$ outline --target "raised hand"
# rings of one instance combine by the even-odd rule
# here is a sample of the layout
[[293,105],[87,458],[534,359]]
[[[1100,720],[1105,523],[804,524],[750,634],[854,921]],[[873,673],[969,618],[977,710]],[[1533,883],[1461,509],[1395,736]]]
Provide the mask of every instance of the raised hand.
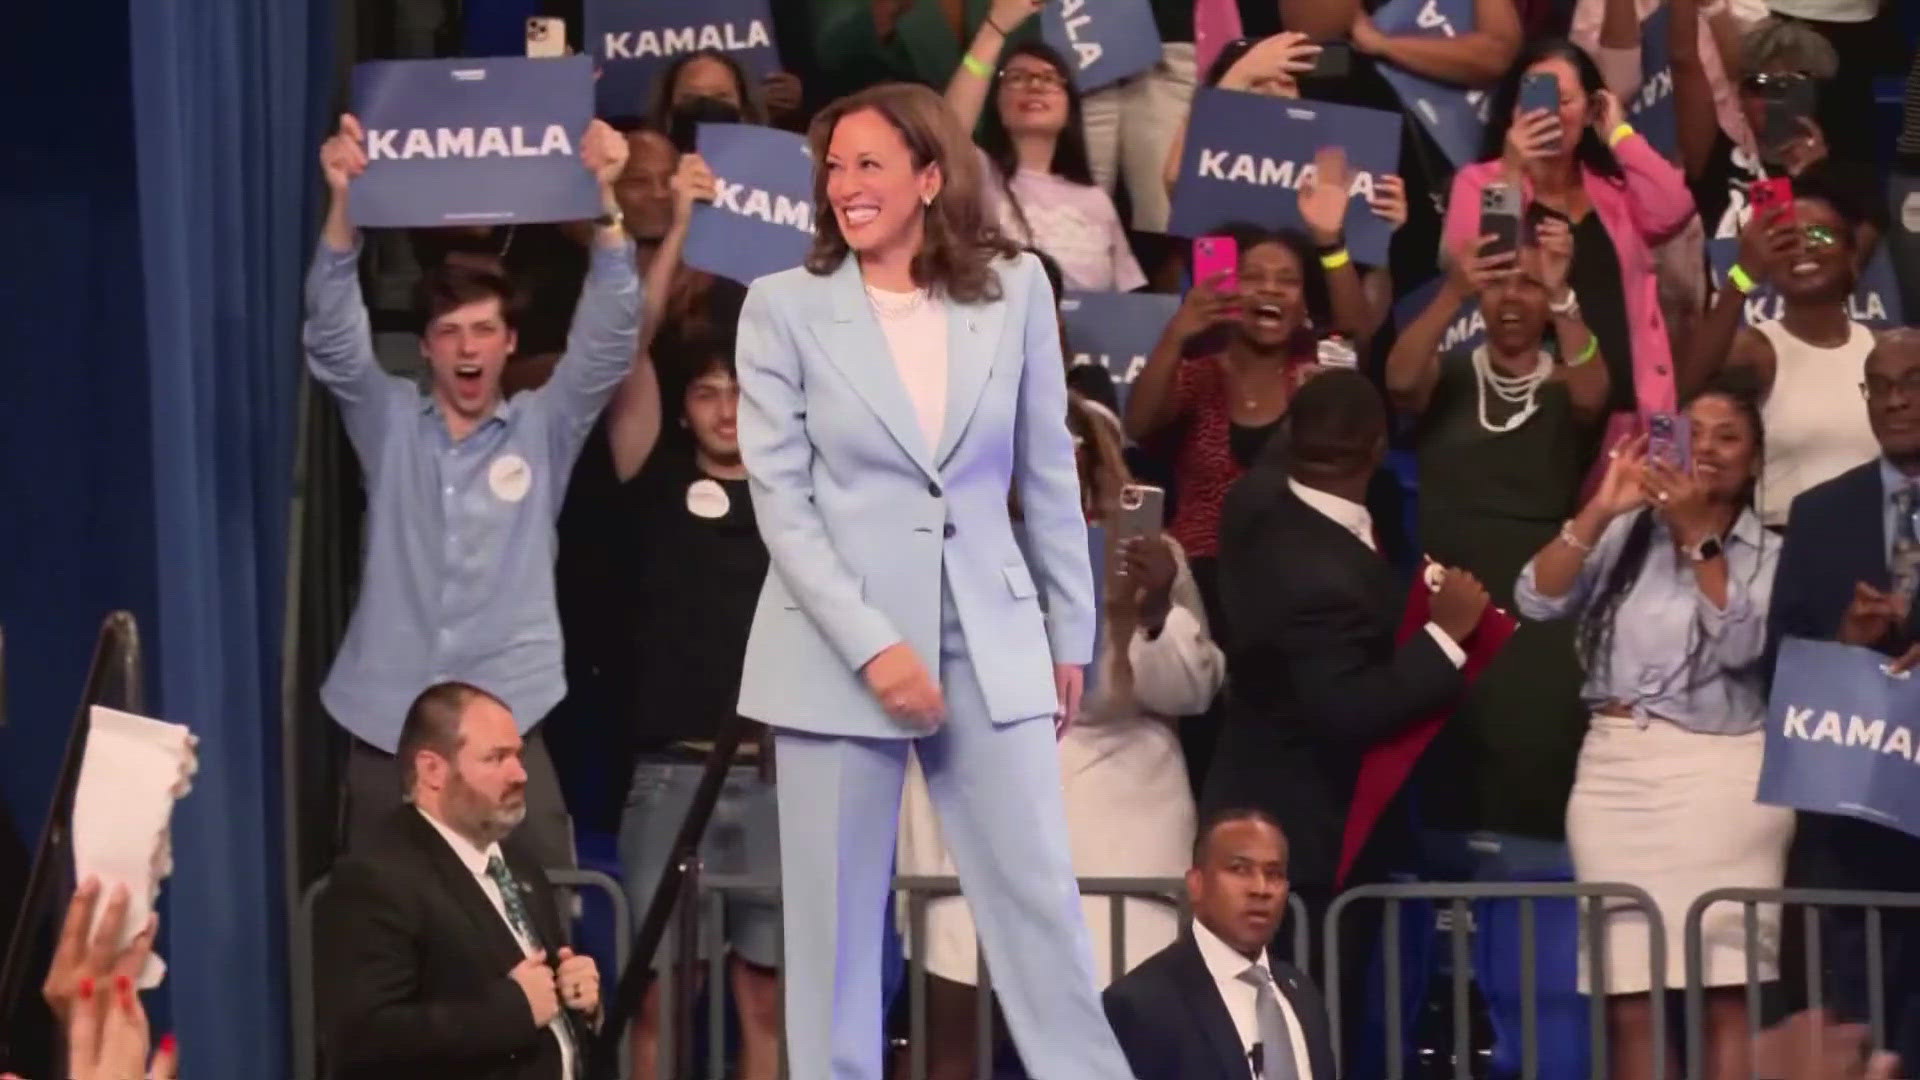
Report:
[[1644,434],[1626,441],[1610,452],[1607,469],[1589,504],[1600,512],[1605,522],[1645,506],[1648,499],[1647,487],[1643,480],[1646,469],[1648,440]]
[[1299,210],[1310,236],[1316,244],[1325,245],[1337,242],[1341,238],[1353,177],[1353,173],[1344,149],[1337,147],[1325,147],[1315,154],[1312,180],[1301,187],[1298,196]]
[[1535,242],[1532,255],[1542,283],[1547,286],[1549,297],[1557,301],[1567,286],[1574,249],[1572,229],[1563,218],[1548,216],[1541,219],[1535,227]]
[[673,209],[675,222],[685,222],[690,220],[692,204],[697,201],[712,202],[716,196],[716,186],[712,172],[699,154],[692,152],[681,155],[669,185],[674,198]]
[[342,113],[337,131],[323,143],[320,153],[320,161],[324,177],[331,193],[336,197],[344,196],[350,183],[364,172],[367,165],[364,131],[359,121],[350,113]]
[[583,164],[605,190],[610,190],[624,168],[629,154],[629,147],[625,138],[602,120],[594,119],[589,125],[581,140],[580,156]]
[[1369,202],[1372,211],[1378,216],[1388,221],[1395,232],[1407,223],[1409,210],[1404,181],[1399,175],[1383,174],[1375,177],[1374,186]]
[[1519,253],[1511,249],[1488,254],[1486,248],[1500,239],[1496,235],[1488,234],[1480,237],[1471,252],[1461,251],[1452,261],[1449,273],[1457,287],[1466,294],[1477,296],[1492,284],[1510,275],[1517,269]]

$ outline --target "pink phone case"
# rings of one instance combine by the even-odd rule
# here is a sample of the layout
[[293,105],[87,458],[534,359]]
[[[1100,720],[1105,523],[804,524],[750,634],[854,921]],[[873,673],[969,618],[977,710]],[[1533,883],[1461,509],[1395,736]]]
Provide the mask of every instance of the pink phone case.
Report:
[[1196,238],[1193,245],[1193,276],[1196,284],[1204,282],[1215,286],[1220,292],[1238,292],[1238,262],[1237,241],[1231,236],[1217,235]]

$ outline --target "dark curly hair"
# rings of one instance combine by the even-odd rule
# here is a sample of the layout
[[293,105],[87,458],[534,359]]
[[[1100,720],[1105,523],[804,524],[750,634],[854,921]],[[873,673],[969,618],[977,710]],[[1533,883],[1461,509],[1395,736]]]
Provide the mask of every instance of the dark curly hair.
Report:
[[877,112],[903,137],[916,170],[937,163],[944,181],[940,193],[924,211],[923,243],[910,264],[913,282],[962,304],[999,299],[1001,292],[994,260],[1014,258],[1021,250],[988,221],[982,197],[983,174],[974,148],[944,100],[931,89],[917,84],[883,83],[829,103],[812,122],[808,139],[814,163],[814,242],[804,264],[814,275],[832,274],[842,263],[850,251],[828,200],[826,158],[833,131],[841,118],[863,111]]

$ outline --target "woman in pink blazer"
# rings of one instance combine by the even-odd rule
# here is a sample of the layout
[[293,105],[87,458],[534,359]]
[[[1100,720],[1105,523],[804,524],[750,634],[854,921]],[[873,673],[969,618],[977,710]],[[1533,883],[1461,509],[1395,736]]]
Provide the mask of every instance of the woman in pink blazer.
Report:
[[[1610,370],[1612,388],[1605,445],[1610,446],[1634,430],[1639,416],[1677,408],[1675,381],[1668,336],[1658,300],[1652,247],[1680,231],[1696,211],[1683,174],[1627,125],[1621,103],[1606,90],[1596,65],[1583,51],[1565,40],[1547,40],[1530,45],[1493,97],[1483,162],[1462,169],[1454,180],[1445,225],[1446,258],[1457,258],[1478,248],[1483,190],[1492,182],[1518,186],[1528,217],[1560,216],[1572,224],[1576,255],[1569,279]],[[1517,106],[1522,80],[1532,73],[1551,74],[1559,84],[1559,109],[1519,113]]]

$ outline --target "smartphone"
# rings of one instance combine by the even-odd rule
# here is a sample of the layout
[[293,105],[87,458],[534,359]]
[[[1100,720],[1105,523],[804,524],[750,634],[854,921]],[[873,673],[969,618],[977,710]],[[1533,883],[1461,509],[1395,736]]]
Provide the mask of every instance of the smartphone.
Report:
[[1691,471],[1691,433],[1688,418],[1682,413],[1660,412],[1650,415],[1648,422],[1648,456],[1650,460],[1659,461],[1683,473]]
[[1315,60],[1313,69],[1304,77],[1312,79],[1344,78],[1350,74],[1352,69],[1352,49],[1350,43],[1343,41],[1329,41],[1320,43],[1321,49]]
[[1521,193],[1516,186],[1503,182],[1488,183],[1483,189],[1482,197],[1480,234],[1495,236],[1494,243],[1478,252],[1482,256],[1518,251],[1521,237],[1522,204]]
[[1118,507],[1111,528],[1117,544],[1138,537],[1157,538],[1160,534],[1164,514],[1165,494],[1163,489],[1152,485],[1128,484],[1120,489]]
[[1193,277],[1196,284],[1205,282],[1220,292],[1230,294],[1239,292],[1237,240],[1232,236],[1213,235],[1196,238],[1193,244]]
[[1806,136],[1802,120],[1811,119],[1815,112],[1817,88],[1813,80],[1803,76],[1774,76],[1760,75],[1749,80],[1763,101],[1761,148],[1764,156],[1792,141]]
[[564,18],[535,16],[526,19],[525,38],[525,55],[530,58],[560,58],[567,55],[566,25]]
[[[1544,111],[1554,116],[1557,124],[1561,102],[1559,80],[1553,73],[1535,72],[1524,77],[1520,86],[1517,101],[1517,116],[1537,111]],[[1552,147],[1556,152],[1560,149],[1560,135],[1556,135]]]
[[1753,219],[1762,221],[1771,220],[1781,208],[1787,208],[1790,212],[1794,199],[1791,179],[1785,176],[1773,178],[1762,178],[1750,182],[1747,193]]

